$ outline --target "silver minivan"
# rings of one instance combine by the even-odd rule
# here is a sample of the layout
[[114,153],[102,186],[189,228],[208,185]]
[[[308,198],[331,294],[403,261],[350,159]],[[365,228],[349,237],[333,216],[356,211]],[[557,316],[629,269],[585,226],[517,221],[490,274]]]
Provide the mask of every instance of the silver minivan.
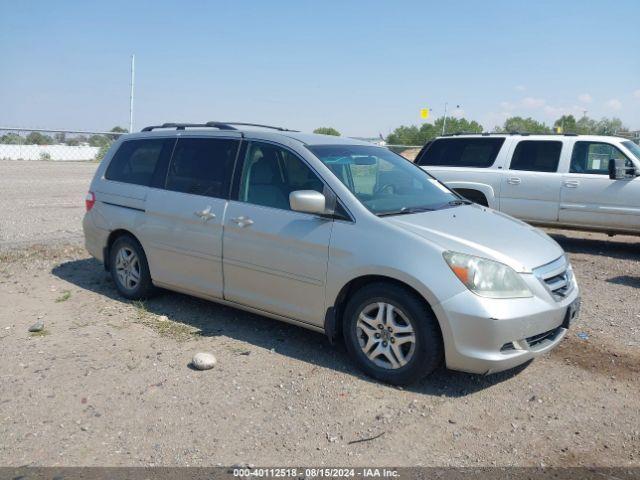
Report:
[[201,297],[325,333],[332,340],[342,336],[352,359],[369,375],[388,383],[407,384],[427,375],[443,362],[451,369],[484,374],[509,369],[548,351],[560,342],[580,309],[579,291],[569,261],[560,246],[542,231],[494,210],[468,202],[417,166],[383,147],[342,137],[306,134],[279,128],[234,123],[210,122],[206,124],[165,124],[122,137],[113,145],[98,168],[86,199],[87,212],[83,224],[87,250],[110,271],[119,293],[127,299],[148,298],[157,286]]

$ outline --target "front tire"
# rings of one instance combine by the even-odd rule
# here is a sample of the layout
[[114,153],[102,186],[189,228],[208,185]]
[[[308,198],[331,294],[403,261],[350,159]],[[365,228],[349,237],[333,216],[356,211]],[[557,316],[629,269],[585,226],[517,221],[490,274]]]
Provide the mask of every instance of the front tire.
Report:
[[343,333],[347,350],[354,361],[366,374],[381,381],[396,385],[404,385],[415,382],[431,373],[442,363],[443,353],[442,339],[437,320],[423,300],[410,290],[391,283],[374,283],[366,286],[356,292],[347,304],[343,319]]
[[131,236],[125,235],[116,239],[110,249],[110,272],[113,280],[119,293],[126,298],[132,300],[139,300],[147,298],[153,294],[154,290],[145,253],[139,242]]

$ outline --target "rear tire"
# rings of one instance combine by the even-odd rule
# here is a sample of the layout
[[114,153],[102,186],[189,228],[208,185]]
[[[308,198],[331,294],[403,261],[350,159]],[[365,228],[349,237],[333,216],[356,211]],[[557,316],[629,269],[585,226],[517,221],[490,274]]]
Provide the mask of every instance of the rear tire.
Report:
[[343,316],[343,334],[347,350],[354,361],[366,374],[378,380],[395,385],[404,385],[412,383],[430,374],[443,362],[443,346],[441,333],[435,316],[423,300],[410,290],[394,284],[381,282],[368,285],[357,291],[348,302]]
[[120,295],[131,300],[139,300],[147,298],[153,295],[155,289],[152,283],[145,253],[139,242],[134,238],[128,235],[124,235],[117,238],[112,245],[110,249],[110,261],[109,265],[112,278]]

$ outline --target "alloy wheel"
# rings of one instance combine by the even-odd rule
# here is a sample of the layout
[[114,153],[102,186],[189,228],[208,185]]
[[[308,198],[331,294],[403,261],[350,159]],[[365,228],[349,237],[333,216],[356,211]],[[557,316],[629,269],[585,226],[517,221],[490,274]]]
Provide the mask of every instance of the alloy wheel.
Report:
[[365,306],[360,313],[356,324],[358,341],[363,352],[376,366],[386,369],[398,369],[408,364],[414,354],[416,345],[416,334],[410,320],[400,309],[389,303],[383,302],[376,302]]
[[140,262],[138,256],[134,250],[126,246],[122,246],[116,255],[115,266],[117,276],[121,286],[128,290],[133,290],[140,284],[141,272]]

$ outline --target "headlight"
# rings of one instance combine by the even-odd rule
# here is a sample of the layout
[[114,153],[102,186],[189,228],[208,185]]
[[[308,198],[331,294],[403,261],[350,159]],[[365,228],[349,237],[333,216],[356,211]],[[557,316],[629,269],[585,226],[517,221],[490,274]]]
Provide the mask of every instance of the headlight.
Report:
[[443,255],[446,262],[460,281],[470,290],[480,296],[491,298],[520,298],[533,296],[531,291],[517,273],[507,265],[494,261],[475,256],[455,252],[447,251]]

